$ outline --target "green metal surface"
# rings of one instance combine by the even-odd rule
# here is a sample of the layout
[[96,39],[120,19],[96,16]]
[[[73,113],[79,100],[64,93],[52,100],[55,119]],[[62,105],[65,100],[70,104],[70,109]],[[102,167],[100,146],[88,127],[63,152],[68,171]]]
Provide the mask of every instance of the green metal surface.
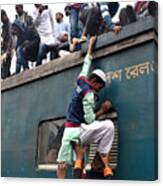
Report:
[[[99,67],[107,73],[108,82],[106,88],[100,94],[100,103],[106,99],[111,99],[118,113],[119,123],[119,157],[117,170],[113,179],[132,180],[155,180],[157,177],[157,81],[157,55],[156,57],[157,46],[153,40],[140,45],[132,47],[104,57],[97,59],[93,62],[93,66]],[[75,82],[75,80],[81,69],[80,65],[27,84],[2,92],[2,110],[1,108],[2,124],[1,129],[2,133],[1,140],[2,148],[1,152],[2,170],[1,174],[5,177],[48,177],[52,178],[56,177],[56,172],[38,171],[36,163],[37,162],[38,128],[40,121],[60,117],[65,115]],[[71,178],[71,171],[69,168],[68,177]]]
[[[107,74],[107,86],[100,94],[100,99],[98,105],[107,99],[111,99],[115,108],[118,113],[119,139],[118,166],[113,179],[132,180],[153,180],[157,179],[158,162],[157,147],[158,138],[157,133],[158,123],[157,118],[157,105],[158,101],[157,94],[157,37],[155,33],[157,32],[155,21],[150,16],[148,18],[127,26],[117,37],[113,33],[104,35],[99,37],[96,47],[98,57],[94,60],[92,68],[97,67],[102,68]],[[37,170],[38,134],[39,123],[44,120],[65,116],[68,104],[71,97],[72,91],[75,85],[75,81],[81,69],[81,62],[77,66],[69,65],[72,67],[56,73],[50,70],[49,65],[45,66],[45,74],[34,79],[23,84],[25,80],[20,81],[21,76],[14,77],[9,80],[2,82],[1,109],[1,175],[4,177],[37,177],[56,178],[56,172],[41,171]],[[87,49],[87,44],[83,44],[82,49],[84,55]],[[12,87],[12,81],[16,86],[17,82],[21,82],[21,86]],[[70,167],[68,173],[68,178],[72,178]],[[32,70],[28,77],[30,79],[30,75],[35,72]],[[39,67],[35,70],[39,73]],[[22,74],[23,78],[27,76]],[[148,26],[144,28],[144,24]],[[139,25],[139,29],[135,30]]]

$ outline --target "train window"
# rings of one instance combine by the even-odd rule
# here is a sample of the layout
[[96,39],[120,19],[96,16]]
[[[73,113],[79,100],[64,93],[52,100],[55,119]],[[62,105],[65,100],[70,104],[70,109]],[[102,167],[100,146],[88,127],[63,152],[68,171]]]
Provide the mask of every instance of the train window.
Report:
[[65,119],[63,118],[61,119],[57,119],[45,121],[41,122],[39,126],[38,133],[38,139],[37,158],[37,166],[38,170],[56,170],[57,166],[57,162],[56,162],[59,149],[61,144],[61,140],[63,135],[64,127],[64,123]]
[[[45,170],[49,171],[56,170],[57,168],[57,158],[60,146],[61,146],[61,142],[63,134],[65,118],[61,118],[63,119],[55,119],[41,122],[39,126],[38,135],[38,139],[37,160],[37,166],[38,170]],[[115,133],[113,143],[111,150],[109,154],[109,160],[110,160],[109,164],[111,168],[115,170],[118,164],[118,115],[115,109],[113,108],[112,108],[109,113],[105,114],[98,119],[101,120],[109,119],[113,121],[115,129]],[[87,157],[87,163],[86,170],[94,169],[94,170],[98,169],[98,171],[102,170],[102,163],[99,159],[97,151],[98,144],[94,143],[93,143],[88,146]]]

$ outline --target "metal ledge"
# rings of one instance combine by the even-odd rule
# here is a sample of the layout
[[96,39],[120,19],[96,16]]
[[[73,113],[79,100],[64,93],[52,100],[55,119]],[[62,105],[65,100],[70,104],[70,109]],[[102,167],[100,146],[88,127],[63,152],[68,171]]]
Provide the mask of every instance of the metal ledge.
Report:
[[[121,41],[135,36],[153,30],[157,33],[158,31],[157,24],[158,26],[157,19],[151,16],[145,16],[147,17],[143,17],[139,20],[138,21],[125,26],[119,34],[112,33],[114,32],[105,33],[99,36],[96,45],[95,50],[97,50],[106,46],[114,44]],[[82,54],[85,54],[87,50],[88,46],[88,42],[82,45]]]
[[[126,26],[124,30],[119,34],[115,36],[115,34],[113,38],[110,38],[109,34],[112,34],[110,33],[104,34],[100,36],[99,37],[97,45],[99,47],[94,53],[94,59],[97,59],[117,52],[149,41],[154,40],[157,44],[157,35],[155,31],[154,30],[154,19],[150,17],[146,17],[148,18],[143,19],[139,22],[136,22],[132,24]],[[63,58],[59,58],[55,60],[54,60],[30,70],[26,71],[24,71],[14,76],[12,76],[4,80],[1,80],[1,92],[6,91],[14,88],[46,77],[74,67],[82,64],[83,60],[83,59],[82,55],[80,50],[79,52],[75,52]],[[138,27],[141,22],[141,28]],[[85,47],[85,43],[82,48]]]

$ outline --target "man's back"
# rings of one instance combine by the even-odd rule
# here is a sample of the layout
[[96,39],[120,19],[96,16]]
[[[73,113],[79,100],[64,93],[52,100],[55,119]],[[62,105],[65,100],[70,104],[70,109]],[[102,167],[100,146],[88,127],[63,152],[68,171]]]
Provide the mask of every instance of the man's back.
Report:
[[81,76],[77,81],[77,85],[75,89],[74,90],[71,101],[69,105],[67,116],[67,121],[70,122],[79,124],[83,123],[87,123],[84,118],[83,101],[84,96],[89,92],[93,92],[93,90],[91,86],[86,78],[87,77]]

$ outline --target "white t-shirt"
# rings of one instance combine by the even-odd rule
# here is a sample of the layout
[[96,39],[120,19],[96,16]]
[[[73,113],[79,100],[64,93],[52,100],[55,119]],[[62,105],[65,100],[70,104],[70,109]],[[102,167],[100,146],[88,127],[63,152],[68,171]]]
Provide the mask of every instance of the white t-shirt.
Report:
[[33,14],[33,17],[34,23],[39,34],[41,39],[41,42],[47,44],[47,45],[54,44],[54,40],[53,33],[54,23],[51,10],[50,9],[42,10],[44,11],[40,14],[38,10],[39,9],[36,9]]

